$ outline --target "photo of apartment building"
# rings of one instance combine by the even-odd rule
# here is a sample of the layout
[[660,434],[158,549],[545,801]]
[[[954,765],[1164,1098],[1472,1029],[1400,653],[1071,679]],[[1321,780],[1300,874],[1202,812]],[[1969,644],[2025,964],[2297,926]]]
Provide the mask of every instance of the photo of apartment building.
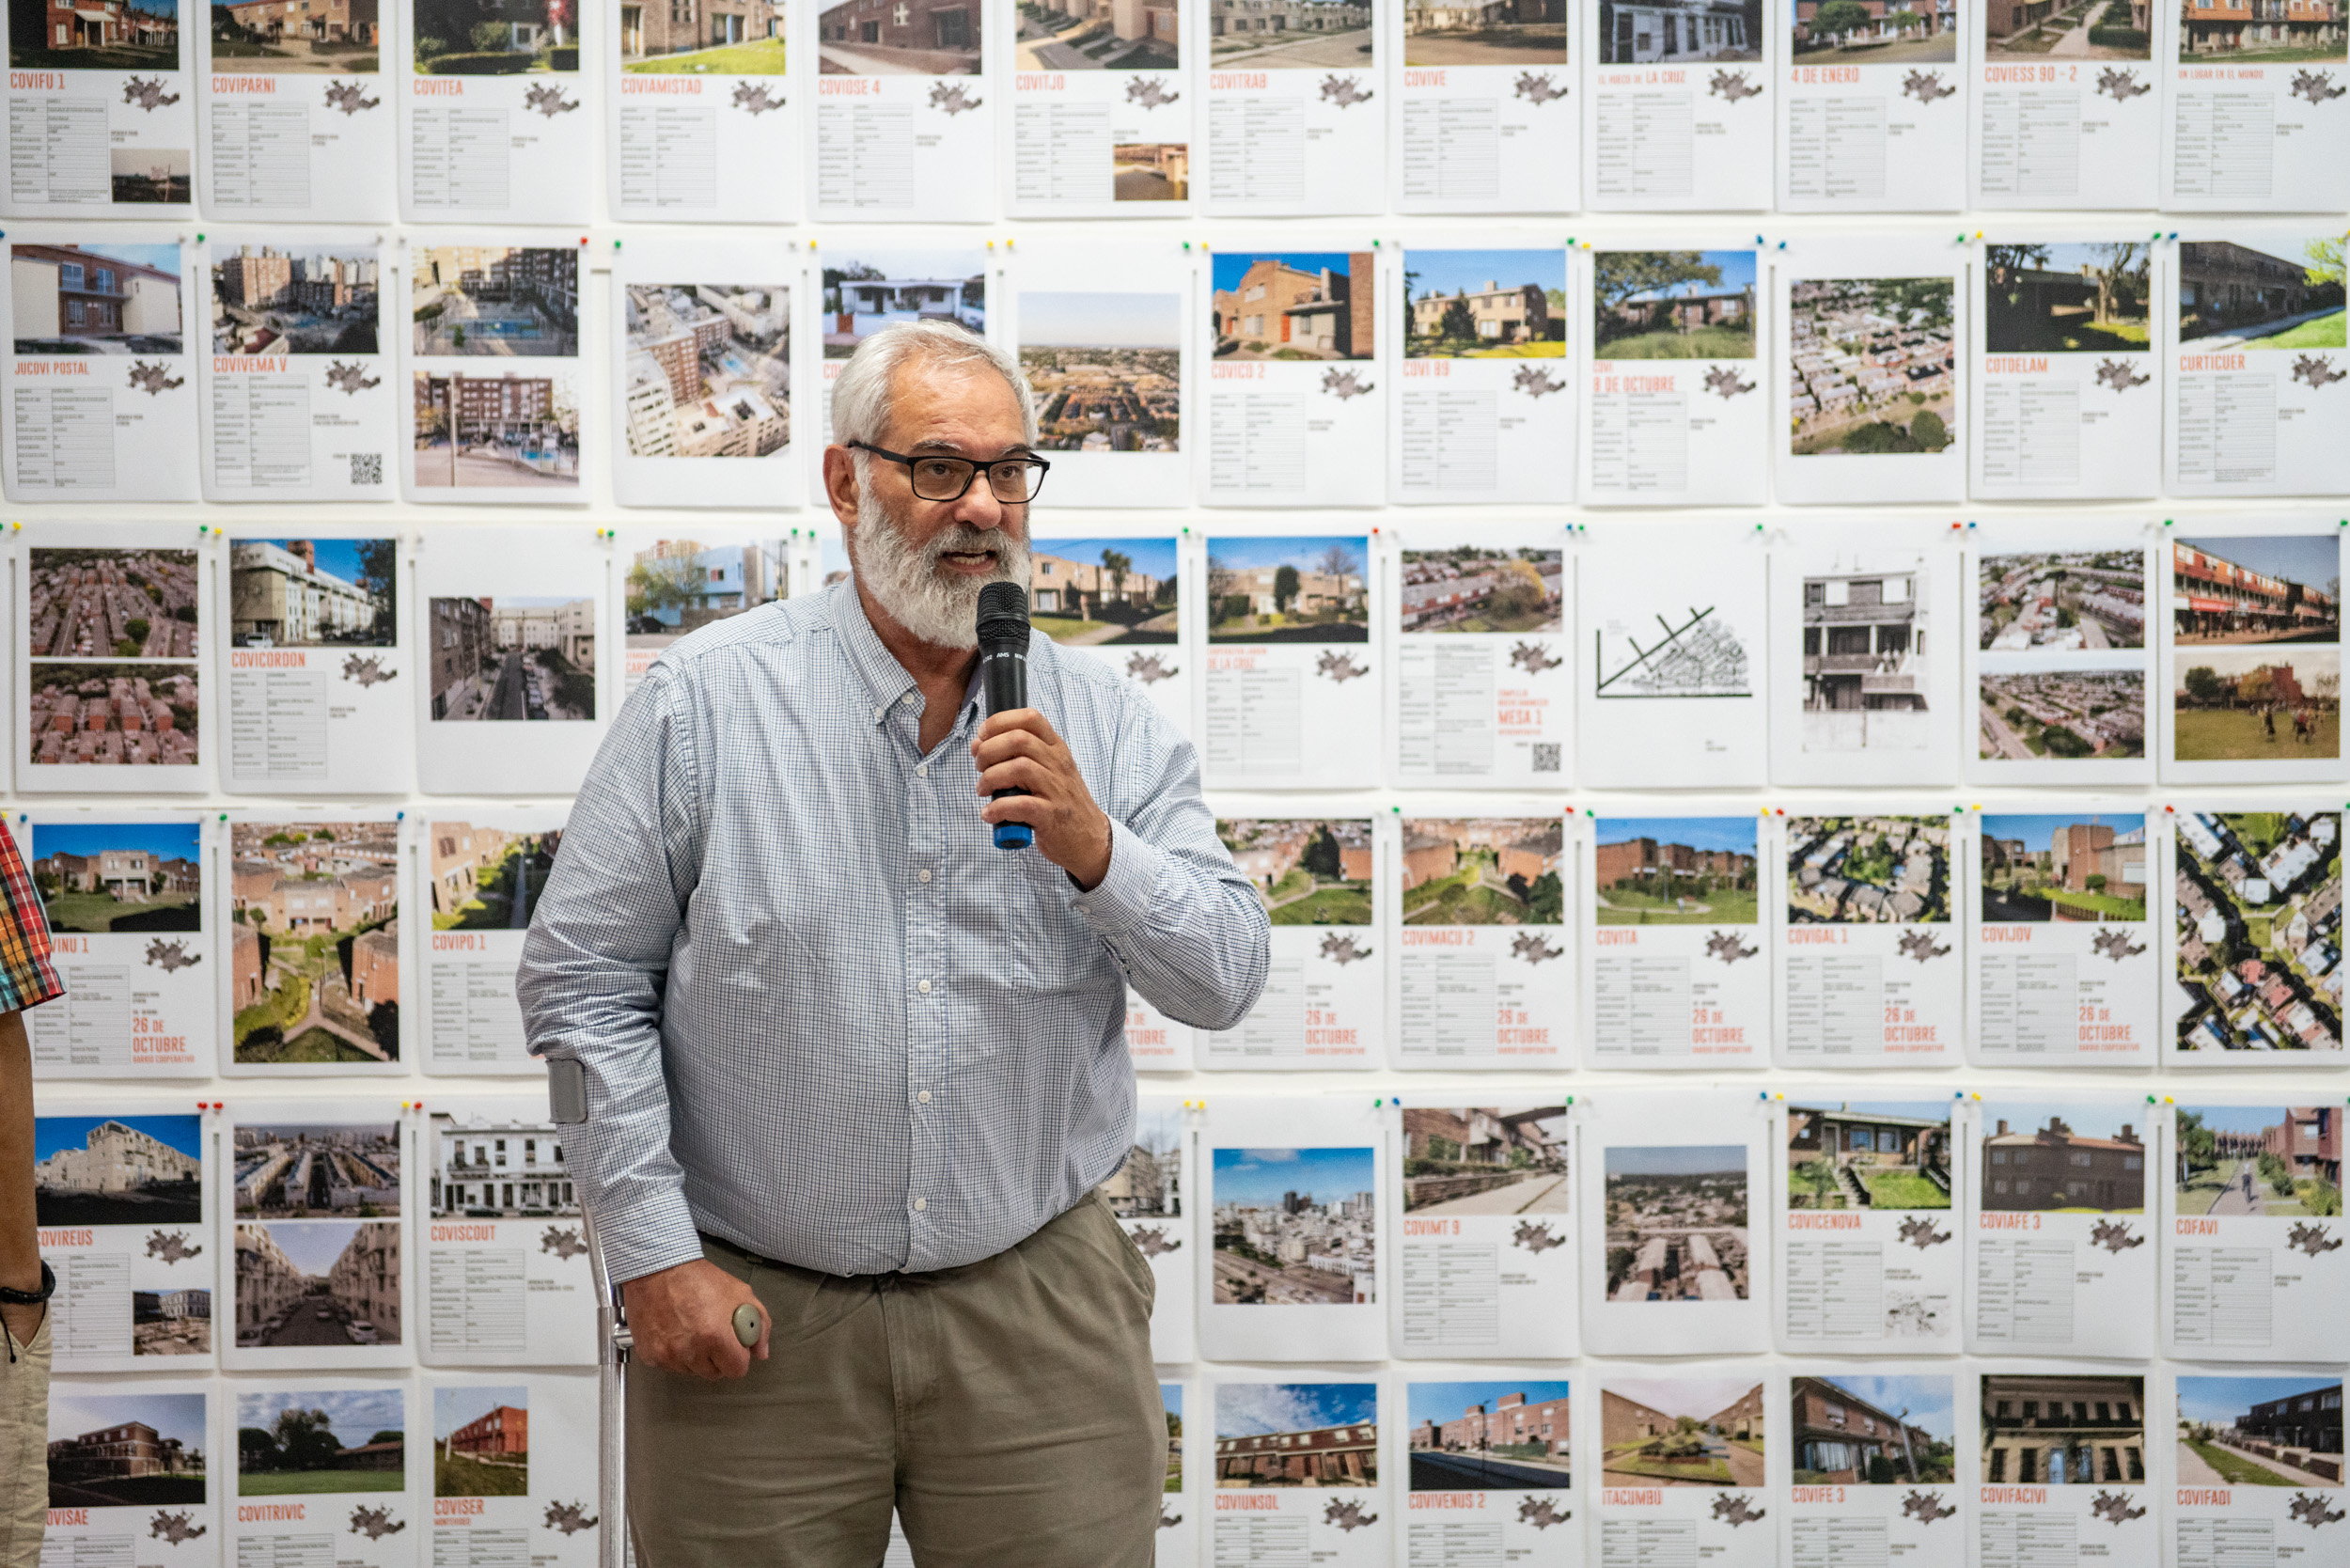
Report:
[[60,1382],[46,1402],[46,1461],[49,1509],[73,1509],[202,1505],[207,1499],[208,1410],[205,1393],[158,1390],[106,1392],[102,1386],[70,1388]]
[[1745,818],[1619,818],[1611,815],[1597,825],[1593,851],[1595,922],[1601,925],[1691,924],[1752,925],[1759,917],[1755,823]]
[[[2342,348],[2345,344],[2343,272],[2339,243],[2319,237],[2282,256],[2230,241],[2183,242],[2176,259],[2179,340],[2212,349],[2263,350]],[[2240,19],[2252,5],[2274,10],[2280,19],[2288,6],[2307,16],[2313,8],[2326,10],[2334,39],[2327,58],[2342,58],[2340,0],[2244,0],[2233,11]],[[2261,25],[2271,33],[2292,25],[2280,19]],[[2192,40],[2194,13],[2190,0],[2189,22],[2181,36]],[[2212,52],[2192,48],[2185,52],[2191,57]]]
[[907,0],[843,0],[818,12],[819,70],[824,75],[978,75],[982,69],[981,47],[982,7],[970,0],[929,0],[917,7]]
[[561,1130],[552,1124],[524,1121],[459,1120],[446,1113],[432,1113],[429,1122],[431,1154],[429,1213],[436,1218],[510,1218],[572,1216],[580,1213],[577,1193],[565,1157]]
[[1559,873],[1564,853],[1563,823],[1557,818],[1414,819],[1402,822],[1402,885],[1403,891],[1403,922],[1408,925],[1562,925],[1564,888]]
[[1031,625],[1063,646],[1171,645],[1179,639],[1176,540],[1120,537],[1083,538],[1045,537],[1031,540],[1029,588]]
[[2139,921],[2146,918],[2149,860],[2144,817],[2138,815],[1985,813],[1981,826],[1982,919],[1987,922],[2095,921]]
[[1767,1420],[1762,1383],[1739,1378],[1610,1379],[1601,1389],[1601,1480],[1604,1486],[1671,1486],[1759,1487],[1763,1484]]
[[1954,395],[1955,336],[1952,279],[1935,277],[1796,280],[1790,286],[1790,415],[1793,422],[1792,451],[1796,456],[1935,453],[1956,441],[1959,416]]
[[697,4],[664,4],[657,0],[624,0],[619,16],[622,71],[637,74],[712,72],[731,75],[784,75],[787,58],[787,6],[784,0],[701,0]]
[[1404,321],[1406,358],[1562,358],[1566,350],[1565,269],[1563,253],[1558,251],[1414,249],[1403,275],[1408,308]]
[[1373,1189],[1374,1150],[1325,1147],[1271,1151],[1246,1148],[1217,1148],[1211,1151],[1214,1189],[1213,1301],[1224,1305],[1359,1305],[1376,1302],[1377,1202]]
[[236,1344],[245,1347],[399,1344],[400,1341],[400,1226],[391,1220],[243,1222],[235,1227]]
[[2171,541],[2175,644],[2183,646],[2283,642],[2338,644],[2341,639],[2342,604],[2337,539],[2320,534],[2267,536],[2181,537]]
[[1793,1210],[1947,1210],[1953,1206],[1953,1153],[1950,1112],[1937,1105],[1911,1102],[1843,1102],[1833,1105],[1790,1105],[1787,1115],[1788,1205]]
[[2181,1374],[2176,1380],[2178,1442],[2177,1482],[2182,1487],[2268,1486],[2319,1489],[2332,1497],[2343,1482],[2342,1386],[2340,1379],[2322,1376],[2201,1376]]
[[1242,818],[1216,820],[1217,834],[1241,873],[1248,878],[1275,925],[1371,925],[1374,849],[1369,819]]
[[1027,71],[1175,70],[1180,66],[1180,0],[1023,0],[1018,8],[1016,71]]
[[1570,1214],[1570,1152],[1564,1105],[1521,1107],[1409,1107],[1403,1111],[1404,1212],[1411,1214],[1490,1215]]
[[263,1125],[247,1123],[235,1128],[233,1197],[240,1216],[262,1218],[310,1218],[324,1215],[374,1218],[400,1213],[400,1163],[399,1128],[393,1124],[348,1123]]
[[1369,641],[1367,541],[1365,537],[1300,536],[1281,537],[1222,536],[1210,540],[1207,571],[1210,641],[1262,643],[1356,643]]
[[1302,70],[1350,66],[1369,70],[1375,64],[1371,28],[1374,11],[1367,0],[1206,0],[1212,67],[1216,69]]
[[530,1437],[527,1386],[442,1386],[434,1388],[434,1497],[521,1497],[528,1495]]
[[1118,1170],[1102,1186],[1113,1213],[1121,1218],[1173,1218],[1183,1214],[1184,1118],[1181,1108],[1166,1108],[1170,1103],[1162,1101],[1156,1107],[1138,1109],[1134,1142]]
[[1374,254],[1303,252],[1270,254],[1235,252],[1215,254],[1211,259],[1213,343],[1218,360],[1366,360],[1375,357]]
[[1377,1485],[1379,1463],[1376,1384],[1361,1382],[1308,1384],[1223,1384],[1214,1388],[1214,1485],[1219,1489],[1286,1487],[1370,1487]]
[[560,831],[516,833],[462,822],[434,821],[427,828],[432,927],[436,931],[475,930],[525,930],[551,872],[561,837]]
[[1822,1485],[1947,1483],[1955,1481],[1955,1428],[1951,1376],[1888,1377],[1853,1374],[1831,1377],[1795,1375],[1789,1383],[1790,1438],[1795,1485]]
[[1039,448],[1044,451],[1170,453],[1182,450],[1182,297],[1175,293],[1025,291],[1018,298],[1019,361],[1039,406]]
[[1611,1147],[1604,1151],[1608,1299],[1619,1303],[1747,1300],[1749,1201],[1745,1150],[1742,1146],[1661,1145]]
[[212,353],[227,356],[378,353],[379,260],[372,247],[347,256],[332,246],[239,243],[232,250],[227,243],[212,245],[210,282],[210,335]]
[[414,371],[415,473],[418,486],[577,488],[579,373],[567,366],[540,375]]
[[213,8],[209,69],[215,72],[256,74],[321,73],[370,74],[379,71],[380,0],[228,0]]
[[1792,43],[1794,57],[1805,63],[1951,64],[1957,60],[1957,8],[1954,0],[1794,0]]
[[1691,64],[1760,60],[1762,21],[1761,0],[1600,0],[1600,64],[1608,65]]
[[1928,710],[1928,568],[1919,557],[1861,557],[1846,568],[1804,577],[1802,608],[1803,749],[1808,752],[1920,751],[1930,745],[1933,718]]
[[196,932],[203,926],[202,880],[198,828],[196,823],[133,822],[114,823],[40,823],[32,824],[31,874],[50,927],[56,932]]
[[2345,36],[2342,0],[2181,0],[2179,43],[2181,64],[2215,59],[2259,62],[2341,61],[2345,58]]
[[[776,603],[789,596],[789,565],[792,547],[786,539],[776,537],[708,546],[693,539],[659,540],[635,553],[623,576],[626,649],[639,652],[654,652],[704,627]],[[481,632],[488,635],[488,617],[484,611]]]
[[1407,67],[1500,66],[1530,68],[1565,66],[1569,61],[1565,0],[1407,0],[1404,9],[1404,62]]
[[2175,981],[2184,996],[2177,1024],[2179,1049],[2191,1051],[2297,1050],[2335,1053],[2342,1051],[2342,893],[2339,813],[2218,813],[2182,811],[2175,815]]
[[203,1223],[200,1118],[189,1114],[114,1118],[35,1117],[33,1127],[35,1223],[41,1229],[110,1225],[194,1225]]
[[1410,1482],[1411,1491],[1547,1490],[1572,1487],[1572,1403],[1567,1381],[1515,1383],[1407,1383]]
[[1803,817],[1786,818],[1788,920],[1794,924],[1941,923],[1952,917],[1949,858],[1950,829],[1947,819],[1899,816],[1846,817]]
[[822,266],[820,307],[822,354],[825,359],[849,358],[864,337],[898,322],[923,320],[956,321],[978,336],[985,334],[987,315],[985,252],[973,249],[827,253]]
[[1985,1483],[2045,1486],[2146,1482],[2144,1379],[2137,1376],[1981,1373],[1981,1480]]
[[2309,1105],[2181,1105],[2174,1113],[2174,1213],[2191,1215],[2338,1216],[2342,1214],[2341,1158],[2342,1110],[2337,1106]]
[[790,290],[786,285],[628,284],[622,286],[626,341],[621,392],[629,453],[636,457],[763,457],[782,451],[790,441]]
[[2035,1106],[2005,1101],[1981,1141],[1982,1207],[1986,1212],[2047,1212],[2094,1214],[2144,1214],[2145,1144],[2132,1123],[2123,1122],[2101,1134],[2076,1129],[2069,1119],[2092,1113],[2089,1106]]
[[176,0],[43,0],[11,8],[9,14],[10,68],[19,71],[172,71],[181,70],[179,6]]
[[[431,664],[432,718],[436,721],[590,721],[596,716],[597,604],[595,599],[525,595],[449,601],[435,597],[430,609],[436,633]],[[461,606],[469,602],[479,605],[479,617]],[[444,644],[437,630],[446,625],[449,639]]]
[[230,828],[234,1059],[256,1062],[389,1062],[400,1055],[398,822],[385,819],[357,822],[236,823]]
[[230,642],[233,647],[391,647],[398,642],[397,585],[397,539],[322,538],[239,540],[230,546]]

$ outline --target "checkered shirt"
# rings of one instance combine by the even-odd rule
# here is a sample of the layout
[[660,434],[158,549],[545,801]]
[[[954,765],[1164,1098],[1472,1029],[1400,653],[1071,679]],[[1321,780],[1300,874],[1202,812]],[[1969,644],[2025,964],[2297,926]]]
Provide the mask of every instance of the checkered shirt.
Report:
[[1117,1170],[1132,1144],[1135,1086],[1123,1035],[1128,985],[1174,1019],[1212,1029],[1233,1027],[1257,1001],[1269,966],[1267,917],[1221,844],[1198,791],[1196,750],[1143,696],[1099,665],[1031,637],[1029,698],[1064,739],[1114,828],[1110,871],[1088,893],[1035,851],[997,851],[982,820],[970,740],[984,713],[975,679],[948,735],[925,756],[916,739],[923,700],[846,585],[725,620],[673,644],[623,707],[578,796],[526,942],[517,981],[532,1052],[586,1065],[590,1119],[565,1141],[619,1280],[700,1257],[697,1229],[772,1259],[843,1275],[960,1266],[1015,1246]]
[[0,899],[6,905],[0,912],[0,1013],[33,1008],[65,994],[53,964],[50,932],[44,909],[11,833],[0,830]]

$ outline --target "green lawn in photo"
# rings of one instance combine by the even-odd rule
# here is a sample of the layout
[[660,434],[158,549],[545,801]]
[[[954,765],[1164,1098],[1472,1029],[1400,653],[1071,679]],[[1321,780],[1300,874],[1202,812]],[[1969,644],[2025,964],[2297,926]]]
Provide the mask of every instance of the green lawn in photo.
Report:
[[2258,859],[2283,839],[2288,831],[2289,814],[2280,812],[2225,813],[2222,819],[2231,828],[2247,853]]
[[[10,67],[18,71],[43,70],[89,71],[168,71],[180,70],[180,54],[177,44],[163,45],[120,43],[98,47],[55,48],[12,43],[9,53]],[[34,37],[39,38],[39,18],[35,19]]]
[[1564,358],[1564,341],[1539,341],[1510,344],[1484,344],[1476,340],[1415,338],[1407,348],[1407,358],[1489,358],[1520,359]]
[[1951,1205],[1951,1195],[1921,1174],[1905,1168],[1873,1171],[1863,1168],[1857,1172],[1872,1200],[1872,1207],[1878,1210],[1948,1210]]
[[2036,321],[2026,319],[2001,323],[2005,329],[1998,339],[2001,352],[2030,353],[2143,352],[2151,346],[2150,323],[2144,319],[2098,322],[2076,311],[2060,320]]
[[2174,1185],[2174,1210],[2180,1215],[2201,1215],[2208,1213],[2220,1195],[2230,1187],[2240,1183],[2242,1169],[2247,1161],[2223,1158],[2215,1168],[2191,1169],[2188,1182],[2183,1185]]
[[1311,893],[1272,909],[1269,921],[1276,925],[1345,925],[1369,926],[1373,923],[1371,889],[1368,882],[1324,886]]
[[2202,1441],[2189,1440],[2183,1445],[2212,1466],[2232,1485],[2295,1486],[2295,1482],[2265,1467],[2250,1457],[2216,1444]]
[[2345,337],[2345,312],[2337,310],[2326,315],[2300,322],[2281,333],[2251,339],[2245,346],[2251,349],[2277,350],[2340,349],[2350,345]]
[[1432,882],[1404,893],[1405,924],[1446,925],[1511,925],[1528,923],[1529,912],[1526,905],[1504,890],[1496,888],[1479,880],[1482,862],[1452,876]]
[[404,1491],[405,1478],[401,1468],[279,1472],[238,1475],[239,1497],[304,1496],[347,1493],[378,1493]]
[[1047,616],[1031,616],[1031,624],[1034,629],[1042,633],[1057,642],[1066,642],[1071,638],[1103,631],[1110,626],[1109,622]]
[[782,76],[786,68],[786,40],[778,37],[623,63],[624,71],[634,73],[693,73]]
[[2127,922],[2141,921],[2147,917],[2143,901],[2127,900],[2098,893],[2070,891],[2059,888],[2034,888],[2036,894],[2051,902],[2092,913],[2102,921]]
[[200,914],[196,894],[169,894],[149,902],[126,902],[103,891],[51,894],[43,902],[53,930],[64,932],[159,931],[196,931],[200,929]]
[[1752,889],[1714,889],[1697,897],[1705,909],[1685,912],[1660,899],[1629,889],[1612,888],[1600,890],[1596,915],[1598,925],[1660,925],[1684,924],[1751,925],[1759,918],[1759,895]]
[[[2345,58],[2345,47],[2342,42],[2324,46],[2230,51],[2222,53],[2196,53],[2182,46],[2178,64],[2199,66],[2220,64],[2232,66],[2295,62],[2342,62]],[[2188,41],[2183,35],[2180,42],[2184,45]]]
[[2180,709],[2173,713],[2174,760],[2334,760],[2340,757],[2340,716],[2337,711],[2316,714],[2311,740],[2300,744],[2293,739],[2290,716],[2278,714],[2276,734],[2270,736],[2260,716],[2247,711],[2217,709]]
[[1716,323],[1685,332],[1667,326],[1602,342],[1593,349],[1595,360],[1682,359],[1749,360],[1755,357],[1752,328]]
[[1684,1462],[1645,1457],[1632,1452],[1620,1455],[1611,1454],[1602,1466],[1606,1473],[1637,1475],[1703,1485],[1732,1485],[1732,1476],[1726,1461],[1708,1457]]
[[503,1456],[516,1462],[490,1464],[465,1454],[436,1452],[434,1489],[435,1497],[527,1496],[527,1465],[525,1456]]
[[1816,1157],[1790,1167],[1788,1179],[1789,1205],[1791,1209],[1825,1210],[1849,1208],[1849,1197],[1836,1181],[1833,1163],[1825,1157]]

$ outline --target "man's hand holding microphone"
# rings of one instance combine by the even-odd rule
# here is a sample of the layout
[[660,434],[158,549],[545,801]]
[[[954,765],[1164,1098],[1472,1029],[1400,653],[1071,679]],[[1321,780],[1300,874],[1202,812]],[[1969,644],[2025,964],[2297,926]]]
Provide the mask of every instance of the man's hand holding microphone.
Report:
[[979,773],[977,792],[992,798],[981,813],[1002,849],[1028,847],[1022,835],[1004,830],[1009,823],[1028,828],[1036,850],[1066,871],[1084,891],[1099,886],[1110,864],[1112,835],[1109,818],[1093,800],[1068,747],[1042,713],[1026,704],[1026,657],[1030,635],[1026,589],[1013,583],[990,583],[980,593],[978,611],[978,647],[989,714],[971,747]]

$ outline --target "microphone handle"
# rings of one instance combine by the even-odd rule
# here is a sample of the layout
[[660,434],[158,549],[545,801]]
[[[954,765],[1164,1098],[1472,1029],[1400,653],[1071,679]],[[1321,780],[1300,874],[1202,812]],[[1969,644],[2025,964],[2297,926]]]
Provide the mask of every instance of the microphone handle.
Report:
[[[990,715],[1026,707],[1026,666],[1025,648],[1004,648],[991,651],[983,648],[980,656],[981,679]],[[998,849],[1016,850],[1033,846],[1033,829],[1026,823],[1001,823],[994,825],[993,839]],[[1017,787],[995,792],[991,798],[998,800],[1029,792]]]

